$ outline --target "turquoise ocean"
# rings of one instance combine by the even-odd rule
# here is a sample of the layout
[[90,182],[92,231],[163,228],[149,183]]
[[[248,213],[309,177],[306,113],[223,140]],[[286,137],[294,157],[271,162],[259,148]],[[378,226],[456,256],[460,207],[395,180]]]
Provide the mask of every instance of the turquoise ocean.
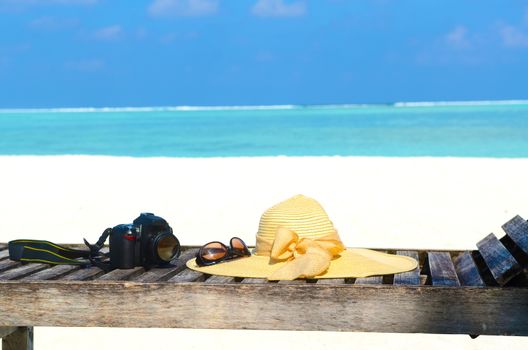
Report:
[[144,157],[218,157],[263,156],[433,156],[521,158],[528,157],[528,101],[504,101],[499,102],[445,103],[398,103],[386,105],[288,106],[236,107],[160,107],[138,108],[92,108],[17,110],[0,110],[0,155],[102,155]]

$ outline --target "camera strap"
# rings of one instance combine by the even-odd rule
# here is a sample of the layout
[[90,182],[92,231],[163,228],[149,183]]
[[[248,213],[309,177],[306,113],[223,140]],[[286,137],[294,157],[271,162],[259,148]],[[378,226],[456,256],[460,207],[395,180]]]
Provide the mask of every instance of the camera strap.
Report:
[[92,265],[91,259],[101,256],[102,254],[97,252],[95,256],[93,251],[74,249],[43,240],[19,239],[8,242],[9,255],[11,260],[25,262],[30,262],[45,263],[55,265],[65,264],[87,266]]

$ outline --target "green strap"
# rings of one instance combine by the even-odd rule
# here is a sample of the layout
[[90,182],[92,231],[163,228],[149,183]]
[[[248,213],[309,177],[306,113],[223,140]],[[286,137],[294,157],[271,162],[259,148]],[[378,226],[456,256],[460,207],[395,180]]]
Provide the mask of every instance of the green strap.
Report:
[[66,247],[47,241],[40,240],[21,239],[8,242],[8,247],[11,260],[26,262],[37,262],[57,265],[62,264],[91,266],[90,257],[90,251],[84,250],[79,250]]

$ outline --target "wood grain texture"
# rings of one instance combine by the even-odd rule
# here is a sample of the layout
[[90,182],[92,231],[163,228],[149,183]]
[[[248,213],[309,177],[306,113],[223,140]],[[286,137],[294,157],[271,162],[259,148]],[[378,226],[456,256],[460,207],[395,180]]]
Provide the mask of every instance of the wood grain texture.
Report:
[[[407,272],[396,274],[394,276],[393,285],[420,285],[420,270],[419,265],[416,269]],[[418,261],[419,261],[419,256],[417,251],[405,251],[401,250],[396,252],[397,255],[399,255],[411,257]]]
[[[3,281],[0,285],[0,325],[31,324],[38,326],[166,327],[191,328],[352,331],[416,333],[528,335],[528,288],[502,288],[407,286],[381,285],[322,285],[310,283],[295,285],[282,285],[274,283],[258,284],[154,283],[139,283],[128,281],[98,283],[50,281],[15,282]],[[142,302],[137,302],[139,295]]]
[[2,338],[2,350],[33,350],[33,327],[17,327],[17,330],[6,337]]
[[321,279],[317,280],[317,284],[324,285],[334,285],[345,284],[345,279],[341,279],[343,278],[339,279]]
[[493,233],[492,233],[477,243],[478,250],[485,262],[494,278],[499,285],[504,285],[523,270],[511,254],[497,238]]
[[6,248],[5,250],[0,250],[0,260],[5,259],[7,259],[9,256],[9,252]]
[[7,259],[8,260],[4,260],[0,261],[0,272],[6,271],[7,270],[21,265],[21,263],[16,261],[14,261]]
[[357,285],[363,284],[361,285],[368,284],[383,284],[383,276],[371,276],[373,277],[360,278],[356,278],[354,284],[359,284]]
[[454,261],[455,269],[461,285],[466,286],[486,286],[481,276],[470,252],[466,251],[457,256]]
[[61,277],[67,274],[80,269],[80,266],[72,265],[57,265],[50,268],[34,273],[21,279],[24,280],[43,280],[56,279]]
[[447,252],[429,252],[427,262],[428,260],[429,270],[432,286],[458,286],[460,285],[450,254]]
[[73,272],[62,277],[61,280],[66,281],[77,281],[90,280],[104,274],[103,270],[97,267],[93,266],[94,267],[90,267],[82,268]]
[[0,338],[2,338],[16,331],[17,329],[17,327],[0,327]]
[[269,282],[265,279],[255,278],[245,278],[240,282],[243,284],[264,284]]
[[185,269],[168,280],[168,282],[178,283],[185,282],[203,281],[209,276],[199,272],[189,269]]
[[518,215],[503,225],[502,228],[506,233],[525,254],[528,255],[528,222]]
[[216,283],[216,284],[229,283],[235,283],[235,278],[233,277],[226,276],[222,276],[212,275],[214,276],[210,276],[206,281],[205,279],[205,283],[211,284]]
[[128,280],[140,274],[145,272],[144,268],[140,266],[129,269],[116,269],[109,272],[97,278],[98,281],[109,281]]
[[153,268],[137,276],[130,278],[132,280],[139,282],[154,282],[156,281],[167,280],[187,267],[185,265],[187,261],[195,256],[198,251],[197,247],[194,249],[190,249],[183,251],[180,257],[171,263],[174,266],[167,268]]
[[0,273],[0,280],[9,280],[14,279],[21,278],[36,272],[49,268],[50,265],[38,263],[31,263],[22,265],[9,270],[3,271],[5,272]]

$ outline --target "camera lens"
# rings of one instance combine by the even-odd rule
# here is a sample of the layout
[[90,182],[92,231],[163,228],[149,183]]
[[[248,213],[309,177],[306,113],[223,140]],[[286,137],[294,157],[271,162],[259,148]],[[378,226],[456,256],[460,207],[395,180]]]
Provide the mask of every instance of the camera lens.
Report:
[[174,235],[170,234],[165,234],[160,236],[156,243],[155,250],[159,259],[165,262],[169,262],[178,255],[180,248],[179,242]]

